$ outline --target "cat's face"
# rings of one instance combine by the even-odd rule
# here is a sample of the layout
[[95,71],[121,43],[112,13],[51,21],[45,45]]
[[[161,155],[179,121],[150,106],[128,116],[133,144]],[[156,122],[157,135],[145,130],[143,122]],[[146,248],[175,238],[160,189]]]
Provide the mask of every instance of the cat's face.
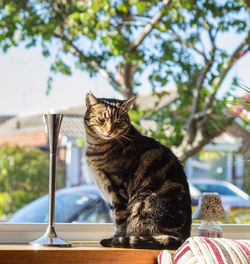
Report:
[[110,99],[102,99],[96,98],[92,93],[86,93],[86,100],[87,110],[85,116],[85,124],[92,130],[102,138],[107,140],[121,137],[127,133],[130,126],[130,122],[128,114],[129,109],[135,99],[135,98],[130,99],[126,101]]

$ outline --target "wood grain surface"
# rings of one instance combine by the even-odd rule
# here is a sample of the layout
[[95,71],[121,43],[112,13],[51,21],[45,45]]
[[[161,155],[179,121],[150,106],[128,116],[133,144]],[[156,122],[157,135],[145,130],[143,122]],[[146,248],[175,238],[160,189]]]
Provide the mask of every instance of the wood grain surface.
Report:
[[160,251],[158,250],[146,250],[130,249],[110,248],[94,247],[78,246],[74,246],[71,248],[47,247],[42,247],[36,248],[29,245],[0,245],[0,264],[38,264],[42,263],[49,264],[53,264],[57,263],[62,264],[100,264],[107,264],[111,263],[122,264],[157,264],[157,257]]

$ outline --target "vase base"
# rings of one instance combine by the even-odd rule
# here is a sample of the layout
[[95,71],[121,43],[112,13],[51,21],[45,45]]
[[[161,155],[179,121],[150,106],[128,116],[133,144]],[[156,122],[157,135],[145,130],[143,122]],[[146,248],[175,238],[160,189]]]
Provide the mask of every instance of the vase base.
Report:
[[44,235],[36,240],[29,242],[29,244],[36,247],[45,246],[65,247],[70,247],[73,245],[70,243],[65,241],[56,234],[53,234],[53,237],[48,235],[46,232]]

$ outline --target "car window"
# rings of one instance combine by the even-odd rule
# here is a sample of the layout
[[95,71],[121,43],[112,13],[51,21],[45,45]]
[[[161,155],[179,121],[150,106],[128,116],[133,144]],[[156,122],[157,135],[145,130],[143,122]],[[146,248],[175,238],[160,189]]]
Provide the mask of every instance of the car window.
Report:
[[[68,222],[71,217],[87,205],[98,197],[95,195],[84,195],[77,193],[66,194],[60,193],[58,196],[56,193],[55,208],[55,222]],[[39,222],[41,223],[48,222],[48,195],[47,195],[40,198],[29,204],[21,209],[8,220],[11,222]]]
[[34,202],[29,203],[29,204],[18,211],[14,214],[12,216],[8,221],[13,222],[38,222],[42,223],[47,222],[48,218],[48,212],[47,214],[48,206],[48,199],[46,199],[47,203],[43,202],[46,200],[44,199],[42,199],[43,197]]
[[202,192],[217,192],[221,195],[231,195],[236,196],[237,194],[227,187],[222,185],[208,184],[192,184]]
[[96,223],[110,223],[111,221],[109,214],[109,210],[106,204],[103,200],[99,200],[98,202],[90,204],[92,205],[87,207],[86,206],[85,210],[80,213],[77,218],[72,222],[77,222]]

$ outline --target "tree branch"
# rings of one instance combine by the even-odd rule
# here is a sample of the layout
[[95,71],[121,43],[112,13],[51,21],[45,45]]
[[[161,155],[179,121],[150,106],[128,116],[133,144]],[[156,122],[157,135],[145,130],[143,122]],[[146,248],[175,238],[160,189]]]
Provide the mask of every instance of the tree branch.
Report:
[[204,58],[205,62],[206,61],[208,60],[204,52],[201,51],[194,46],[195,45],[183,39],[172,29],[171,29],[173,36],[183,45],[192,49]]
[[[250,44],[250,32],[249,32],[245,39],[242,42],[234,52],[227,62],[225,62],[222,68],[222,71],[220,76],[215,78],[213,82],[212,89],[210,95],[205,101],[205,106],[203,112],[212,111],[213,101],[214,103],[216,93],[220,87],[228,72],[237,61],[247,53],[250,49],[249,42]],[[204,117],[201,122],[200,121],[199,128],[203,131],[207,130],[206,129],[205,127],[209,116],[204,116]]]
[[216,77],[213,82],[212,87],[212,89],[210,95],[206,100],[205,103],[205,107],[204,109],[205,111],[211,107],[214,101],[216,93],[220,87],[226,76],[228,72],[237,61],[247,53],[250,49],[249,42],[250,44],[250,31],[249,31],[247,36],[246,37],[234,52],[227,62],[226,61],[222,67],[222,70],[220,76]]
[[[124,94],[124,92],[121,86],[115,79],[112,75],[112,74],[102,67],[101,68],[100,64],[93,60],[91,60],[86,56],[85,56],[83,52],[71,42],[68,46],[67,49],[68,51],[77,57],[81,59],[80,60],[84,62],[91,68],[96,71],[107,80],[112,85],[114,89],[123,94]],[[55,38],[59,38],[64,41],[69,41],[66,36],[54,33]]]
[[198,121],[202,120],[205,116],[209,116],[213,113],[212,110],[213,109],[208,109],[208,110],[197,113],[196,112],[193,116],[193,120],[194,118],[197,122]]
[[207,29],[210,40],[212,47],[212,51],[215,50],[216,50],[215,41],[215,39],[217,35],[219,28],[216,28],[215,32],[213,35],[212,30],[213,30],[211,26],[207,20],[204,20],[204,24],[206,29]]
[[[175,150],[182,154],[178,158],[183,162],[187,160],[187,159],[195,154],[201,150],[206,145],[210,142],[215,138],[222,134],[224,132],[225,132],[229,124],[233,121],[233,117],[227,117],[225,116],[223,121],[221,123],[220,120],[213,120],[213,122],[217,122],[218,125],[219,123],[219,127],[215,132],[211,133],[206,133],[206,135],[204,135],[200,130],[196,137],[194,144],[186,146],[184,143]],[[211,132],[210,129],[209,132]]]
[[[198,115],[197,112],[199,111],[200,99],[200,93],[207,74],[210,70],[213,62],[213,60],[210,60],[205,66],[201,72],[198,76],[196,83],[196,87],[193,94],[192,107],[192,108],[189,120],[187,126],[187,138],[185,139],[187,142],[188,143],[192,143],[196,135],[197,131],[197,121],[201,119],[206,113],[207,112],[202,112],[202,113]],[[200,116],[199,117],[199,118],[196,117]]]
[[130,46],[128,50],[130,52],[135,51],[137,48],[144,40],[150,33],[153,30],[154,26],[160,22],[164,14],[163,10],[168,6],[171,4],[171,0],[163,0],[163,6],[162,8],[151,20],[144,28],[143,32],[142,33]]
[[132,83],[133,79],[133,67],[131,63],[127,62],[126,62],[124,66],[124,85],[125,83],[127,94],[128,92],[127,97],[130,98],[133,94],[133,87]]
[[[211,28],[208,28],[211,43],[212,47],[210,54],[211,56],[210,60],[204,60],[206,61],[206,65],[205,66],[199,75],[196,82],[196,88],[193,95],[192,108],[192,109],[188,124],[188,128],[187,139],[186,139],[188,143],[192,143],[196,135],[197,131],[197,123],[200,119],[201,118],[197,118],[197,112],[199,111],[200,99],[200,93],[202,88],[208,72],[210,71],[214,61],[216,49],[215,40],[217,32],[216,32],[214,36],[212,35]],[[212,111],[203,111],[202,114],[203,118],[205,116],[207,112],[212,113]]]
[[134,95],[133,90],[133,67],[131,63],[127,62],[125,62],[125,64],[120,63],[117,68],[117,76],[118,76],[117,80],[119,83],[123,91],[126,98],[130,98]]
[[193,145],[191,146],[193,147],[188,148],[179,156],[179,160],[182,162],[184,162],[190,157],[202,150],[202,148],[210,142],[211,142],[211,140],[215,138],[224,132],[225,131],[220,131],[222,132],[213,135],[213,136],[205,138],[203,138],[199,141]]

